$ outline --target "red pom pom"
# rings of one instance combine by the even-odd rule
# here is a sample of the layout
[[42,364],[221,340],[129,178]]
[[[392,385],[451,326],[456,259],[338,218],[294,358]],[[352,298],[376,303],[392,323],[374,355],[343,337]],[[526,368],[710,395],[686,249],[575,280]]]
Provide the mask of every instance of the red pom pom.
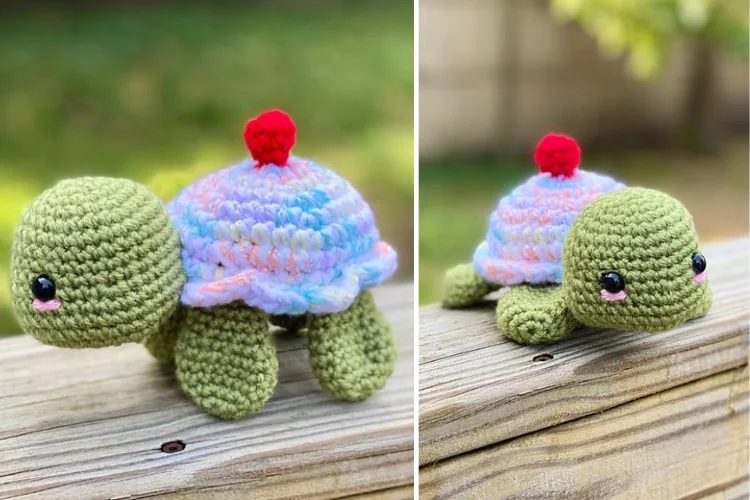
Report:
[[280,166],[286,166],[290,152],[295,142],[296,127],[290,116],[280,110],[272,110],[263,113],[257,117],[247,122],[243,136],[251,155],[258,163],[258,167],[269,164]]
[[580,162],[581,156],[581,149],[573,138],[559,134],[547,134],[541,140],[536,147],[534,154],[534,159],[539,168],[541,173],[548,172],[555,176],[559,176],[572,177]]

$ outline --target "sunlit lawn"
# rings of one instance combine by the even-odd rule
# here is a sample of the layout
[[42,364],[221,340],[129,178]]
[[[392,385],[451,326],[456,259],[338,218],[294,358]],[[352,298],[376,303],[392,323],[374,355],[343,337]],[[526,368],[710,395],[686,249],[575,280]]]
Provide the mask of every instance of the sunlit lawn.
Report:
[[209,8],[173,6],[169,7],[111,10],[39,10],[29,13],[3,14],[0,26],[0,187],[0,332],[18,331],[9,309],[8,266],[12,230],[24,205],[58,178],[79,175],[124,176],[147,183],[166,199],[200,174],[235,162],[247,154],[240,136],[246,119],[271,106],[287,110],[299,126],[296,153],[330,166],[350,180],[372,204],[383,236],[394,244],[401,253],[400,277],[411,277],[412,250],[413,66],[412,3],[367,1],[363,2],[295,2],[293,8],[273,8],[273,4]]
[[[460,163],[447,163],[420,165],[420,227],[419,289],[420,303],[425,304],[439,301],[444,270],[455,264],[469,261],[474,249],[486,232],[488,218],[499,197],[534,173],[533,162],[529,161]],[[698,159],[679,152],[635,152],[588,158],[584,158],[586,168],[610,174],[630,185],[639,185],[666,191],[681,200],[693,214],[699,235],[703,241],[714,241],[748,234],[748,154],[746,138],[740,137],[725,144],[719,157]]]

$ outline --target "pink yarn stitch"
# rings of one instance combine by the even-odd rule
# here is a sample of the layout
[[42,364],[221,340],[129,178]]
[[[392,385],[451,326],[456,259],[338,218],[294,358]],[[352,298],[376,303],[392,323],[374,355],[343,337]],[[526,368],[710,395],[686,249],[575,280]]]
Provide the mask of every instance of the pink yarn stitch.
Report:
[[505,286],[527,283],[534,284],[560,283],[562,279],[561,259],[564,239],[577,214],[592,201],[602,194],[624,187],[624,185],[606,176],[577,169],[570,177],[542,173],[534,176],[501,199],[491,216],[485,240],[476,249],[473,261],[474,268],[488,281]]
[[605,289],[600,290],[600,295],[603,300],[610,302],[621,301],[628,297],[624,290],[614,293],[610,292]]

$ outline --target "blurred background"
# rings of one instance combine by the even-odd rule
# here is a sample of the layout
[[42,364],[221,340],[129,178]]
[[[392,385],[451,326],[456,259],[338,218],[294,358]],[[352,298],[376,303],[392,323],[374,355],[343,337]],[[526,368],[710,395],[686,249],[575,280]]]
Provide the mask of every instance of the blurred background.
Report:
[[44,189],[63,177],[86,175],[123,176],[146,183],[166,200],[200,175],[238,161],[248,154],[241,137],[246,120],[266,109],[278,107],[288,111],[299,126],[295,153],[331,167],[350,181],[372,205],[383,237],[397,248],[400,260],[399,278],[412,277],[413,219],[413,3],[377,0],[356,1],[308,1],[171,3],[167,2],[104,2],[64,7],[35,3],[22,9],[0,9],[0,291],[0,335],[20,332],[9,307],[9,260],[13,229],[25,205]]
[[582,168],[608,173],[631,185],[643,185],[668,192],[682,201],[694,216],[701,240],[709,242],[748,234],[748,2],[744,0],[420,0],[420,196],[420,303],[439,301],[444,270],[455,264],[469,261],[477,244],[484,238],[490,213],[501,195],[537,172],[531,154],[539,139],[550,130],[576,136],[583,149]]

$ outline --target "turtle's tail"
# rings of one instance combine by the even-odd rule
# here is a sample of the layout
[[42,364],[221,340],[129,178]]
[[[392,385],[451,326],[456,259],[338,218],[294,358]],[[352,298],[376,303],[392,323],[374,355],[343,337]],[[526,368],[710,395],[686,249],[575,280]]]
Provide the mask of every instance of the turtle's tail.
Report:
[[500,288],[498,285],[487,282],[483,277],[476,272],[471,264],[460,264],[446,271],[442,303],[443,307],[450,308],[459,308],[466,307],[479,302],[485,296],[489,293]]

